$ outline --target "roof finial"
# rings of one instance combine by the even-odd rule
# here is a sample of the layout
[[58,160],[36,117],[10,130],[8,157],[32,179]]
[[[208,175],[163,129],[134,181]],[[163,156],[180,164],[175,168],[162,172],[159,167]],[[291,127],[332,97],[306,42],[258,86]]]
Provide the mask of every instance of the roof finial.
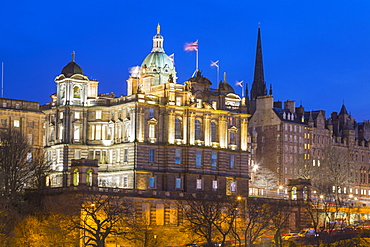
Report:
[[72,51],[72,62],[75,62],[75,51]]
[[157,29],[157,34],[161,33],[160,32],[160,24],[158,22]]
[[224,72],[224,82],[226,82],[226,72]]

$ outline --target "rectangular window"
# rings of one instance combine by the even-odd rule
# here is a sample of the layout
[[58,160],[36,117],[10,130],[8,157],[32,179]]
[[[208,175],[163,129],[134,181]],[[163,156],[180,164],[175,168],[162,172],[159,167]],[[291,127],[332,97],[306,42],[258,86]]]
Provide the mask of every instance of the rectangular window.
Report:
[[150,124],[149,127],[149,138],[155,138],[155,125],[154,124]]
[[181,106],[182,100],[182,98],[180,97],[176,97],[176,104],[177,106]]
[[117,163],[120,162],[120,149],[116,149],[116,161]]
[[101,125],[96,125],[95,136],[95,140],[101,140]]
[[201,188],[202,190],[202,179],[197,179],[196,184],[196,189],[200,190]]
[[155,186],[155,178],[154,177],[150,177],[149,180],[149,186],[150,188],[154,188]]
[[236,133],[232,132],[230,134],[230,144],[233,145],[235,144],[235,134]]
[[4,103],[2,104],[5,109],[7,107],[7,103]]
[[230,168],[235,168],[235,156],[234,155],[230,155]]
[[88,159],[93,160],[94,158],[94,151],[89,151],[88,155]]
[[182,179],[180,178],[176,178],[176,183],[175,188],[177,189],[181,189],[182,187]]
[[154,157],[155,153],[155,150],[153,149],[149,149],[149,161],[150,163],[154,163],[154,161],[155,155]]
[[181,161],[182,151],[181,149],[176,149],[175,152],[175,164],[177,165],[181,165]]
[[74,154],[75,157],[73,158],[77,159],[81,159],[81,150],[75,150],[75,156]]
[[154,109],[150,108],[152,109],[149,109],[149,116],[150,118],[154,118]]
[[202,164],[202,151],[198,150],[196,152],[196,166],[201,166]]
[[98,119],[102,119],[102,111],[96,111],[95,118]]
[[27,154],[27,162],[32,162],[32,154],[33,153],[29,152]]
[[129,176],[125,175],[123,177],[123,187],[126,188],[128,187],[128,177]]
[[80,139],[80,126],[76,126],[75,124],[74,129],[74,139],[75,141],[79,141]]
[[74,115],[75,120],[76,119],[80,119],[80,112],[75,112]]
[[211,167],[213,168],[217,167],[217,153],[216,152],[212,152],[211,163]]
[[231,182],[230,186],[231,192],[236,192],[236,182]]
[[14,120],[14,127],[20,127],[20,121],[18,120]]
[[59,118],[62,119],[63,119],[64,116],[63,112],[60,112],[59,114]]
[[212,183],[212,188],[214,191],[217,190],[218,186],[218,181],[217,180],[213,180]]
[[98,160],[99,163],[101,163],[101,159],[100,161],[101,155],[100,151],[95,151],[95,157],[94,158]]
[[107,156],[107,151],[101,151],[101,163],[103,164],[107,164],[108,163]]
[[128,162],[128,150],[126,147],[124,150],[124,162]]

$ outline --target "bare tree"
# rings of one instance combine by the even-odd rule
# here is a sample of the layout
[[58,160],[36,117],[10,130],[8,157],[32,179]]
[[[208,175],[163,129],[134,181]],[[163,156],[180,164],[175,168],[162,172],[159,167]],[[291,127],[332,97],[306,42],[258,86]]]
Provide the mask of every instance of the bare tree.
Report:
[[288,220],[289,220],[291,215],[291,211],[290,204],[288,204],[288,202],[280,200],[276,200],[275,202],[271,203],[271,207],[273,207],[273,210],[269,211],[271,212],[271,216],[272,228],[274,232],[274,236],[275,246],[278,247],[282,247],[282,240],[281,236],[282,230],[286,229],[288,224]]
[[0,190],[3,200],[13,203],[17,202],[22,199],[22,194],[25,188],[34,187],[34,185],[40,183],[40,178],[48,168],[48,166],[45,162],[42,150],[33,148],[28,142],[27,138],[18,130],[13,128],[0,132]]
[[257,198],[248,198],[247,204],[245,208],[244,216],[241,222],[241,227],[244,237],[244,246],[252,246],[254,241],[268,231],[270,228],[271,213],[272,207],[267,203],[263,202]]
[[82,234],[81,239],[84,246],[100,247],[104,247],[107,237],[118,235],[122,235],[126,233],[124,220],[132,215],[132,208],[127,200],[120,196],[96,194],[91,194],[83,197],[79,209],[75,217],[72,217],[72,228],[80,230]]
[[267,168],[263,167],[258,169],[257,168],[252,186],[257,188],[268,189],[277,189],[278,181],[277,176],[274,172]]
[[232,231],[237,214],[238,206],[238,201],[234,198],[225,196],[218,194],[202,194],[197,199],[182,201],[179,205],[183,212],[185,222],[184,223],[185,227],[191,232],[199,236],[199,237],[207,242],[207,246],[213,246],[212,241],[221,241],[221,246],[224,246],[227,237]]

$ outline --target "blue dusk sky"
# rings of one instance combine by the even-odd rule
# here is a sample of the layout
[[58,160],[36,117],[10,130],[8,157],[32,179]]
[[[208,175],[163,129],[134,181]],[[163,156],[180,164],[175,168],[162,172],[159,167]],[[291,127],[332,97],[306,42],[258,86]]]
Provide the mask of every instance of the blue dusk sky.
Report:
[[251,86],[253,79],[258,23],[261,29],[265,79],[267,86],[273,84],[273,93],[275,100],[285,101],[289,99],[295,100],[298,106],[302,103],[306,110],[325,110],[328,116],[333,111],[339,111],[343,102],[357,121],[370,120],[370,0],[306,1],[263,0],[257,1],[238,0],[232,1],[221,0],[177,1],[130,1],[122,0],[100,1],[40,1],[16,0],[2,2],[0,8],[0,62],[4,62],[4,97],[35,101],[45,104],[56,90],[54,79],[71,59],[71,52],[76,51],[76,61],[90,78],[99,80],[99,93],[113,92],[117,95],[126,94],[126,81],[131,67],[139,65],[150,52],[152,47],[152,38],[156,33],[157,23],[161,24],[161,33],[164,37],[164,50],[169,55],[174,53],[178,79],[177,83],[182,83],[193,75],[195,68],[195,52],[185,52],[183,48],[185,43],[199,40],[199,67],[204,75],[213,82],[213,88],[217,87],[216,67],[210,67],[211,61],[220,60],[220,74],[227,73],[227,80],[241,96],[241,87],[235,86],[235,82],[243,80]]

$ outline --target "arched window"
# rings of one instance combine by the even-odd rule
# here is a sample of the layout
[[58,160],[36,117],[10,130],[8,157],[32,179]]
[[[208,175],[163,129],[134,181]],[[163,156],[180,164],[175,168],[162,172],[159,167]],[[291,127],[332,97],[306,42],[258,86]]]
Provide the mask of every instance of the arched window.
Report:
[[196,119],[198,120],[195,120],[195,140],[200,140],[201,138],[201,124],[200,120]]
[[93,178],[92,180],[93,176],[93,172],[92,169],[88,169],[86,172],[86,185],[88,186],[90,186],[94,185],[92,184]]
[[291,199],[293,200],[297,200],[297,187],[292,187],[291,194]]
[[76,86],[73,88],[74,92],[74,98],[80,98],[81,96],[81,92],[80,94],[81,90],[80,87]]
[[303,189],[302,193],[303,199],[305,203],[308,201],[308,188],[305,186]]
[[182,138],[181,125],[181,120],[178,118],[176,118],[175,121],[175,139],[180,139]]
[[79,170],[76,168],[73,173],[73,184],[74,186],[78,186],[79,182]]
[[217,126],[215,122],[211,122],[211,142],[217,142]]

